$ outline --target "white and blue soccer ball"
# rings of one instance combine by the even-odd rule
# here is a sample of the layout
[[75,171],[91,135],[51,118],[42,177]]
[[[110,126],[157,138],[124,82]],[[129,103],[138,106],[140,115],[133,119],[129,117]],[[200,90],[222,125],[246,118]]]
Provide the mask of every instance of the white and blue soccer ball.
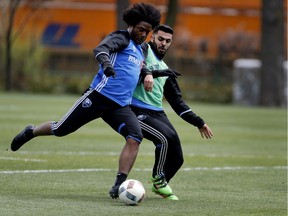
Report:
[[133,179],[128,179],[121,184],[119,188],[119,200],[125,204],[126,205],[138,205],[144,200],[145,196],[145,190],[143,185],[140,181]]

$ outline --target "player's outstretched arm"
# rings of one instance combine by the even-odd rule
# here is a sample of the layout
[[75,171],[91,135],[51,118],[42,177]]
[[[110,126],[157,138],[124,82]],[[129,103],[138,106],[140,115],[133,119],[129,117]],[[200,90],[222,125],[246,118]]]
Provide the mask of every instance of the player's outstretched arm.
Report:
[[200,129],[199,127],[199,131],[203,139],[204,138],[211,139],[213,135],[213,132],[212,131],[207,124],[204,124]]

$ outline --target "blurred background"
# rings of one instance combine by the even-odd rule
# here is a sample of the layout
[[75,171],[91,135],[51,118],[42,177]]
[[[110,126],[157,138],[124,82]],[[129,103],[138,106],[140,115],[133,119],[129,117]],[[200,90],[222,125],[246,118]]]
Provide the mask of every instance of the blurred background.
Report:
[[215,103],[237,104],[251,106],[287,107],[287,2],[283,0],[146,0],[139,1],[132,0],[0,0],[0,92],[27,92],[61,94],[80,94],[87,88],[98,69],[98,64],[94,59],[92,49],[98,45],[105,35],[117,29],[126,29],[127,27],[121,18],[121,12],[134,2],[145,2],[153,4],[160,9],[162,16],[162,22],[171,26],[175,29],[174,40],[164,60],[172,68],[182,73],[178,80],[185,99],[190,100]]

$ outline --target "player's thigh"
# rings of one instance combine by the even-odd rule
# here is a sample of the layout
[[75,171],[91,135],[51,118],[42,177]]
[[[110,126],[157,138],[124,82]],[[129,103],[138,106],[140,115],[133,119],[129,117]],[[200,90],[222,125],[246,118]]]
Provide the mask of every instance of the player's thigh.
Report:
[[144,138],[148,139],[154,142],[160,144],[158,143],[168,142],[169,138],[169,137],[173,137],[174,134],[175,136],[175,131],[172,129],[171,129],[170,125],[165,122],[162,118],[158,118],[154,116],[146,115],[144,119],[139,118],[139,115],[138,118],[144,136]]
[[130,107],[126,106],[128,107],[123,107],[113,110],[113,111],[102,116],[102,119],[113,128],[116,132],[120,134],[126,139],[130,137],[133,138],[138,141],[142,141],[143,137],[140,125],[135,115],[130,108]]
[[100,103],[102,102],[97,99],[95,99],[93,92],[85,92],[74,104],[70,109],[58,122],[54,122],[52,127],[53,133],[54,135],[59,136],[63,136],[73,132],[80,128],[82,126],[95,119],[100,117],[101,110],[98,108]]

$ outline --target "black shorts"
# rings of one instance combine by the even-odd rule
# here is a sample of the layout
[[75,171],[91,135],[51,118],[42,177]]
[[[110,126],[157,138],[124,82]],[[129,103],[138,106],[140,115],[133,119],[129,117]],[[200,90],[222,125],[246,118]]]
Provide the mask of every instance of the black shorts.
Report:
[[52,128],[52,133],[56,136],[64,136],[75,131],[84,125],[91,121],[101,117],[104,121],[108,124],[117,132],[127,139],[128,138],[132,138],[140,143],[142,141],[143,137],[139,123],[135,115],[132,111],[129,106],[123,107],[106,97],[94,90],[87,90],[75,103],[72,107],[60,121],[53,123]]

